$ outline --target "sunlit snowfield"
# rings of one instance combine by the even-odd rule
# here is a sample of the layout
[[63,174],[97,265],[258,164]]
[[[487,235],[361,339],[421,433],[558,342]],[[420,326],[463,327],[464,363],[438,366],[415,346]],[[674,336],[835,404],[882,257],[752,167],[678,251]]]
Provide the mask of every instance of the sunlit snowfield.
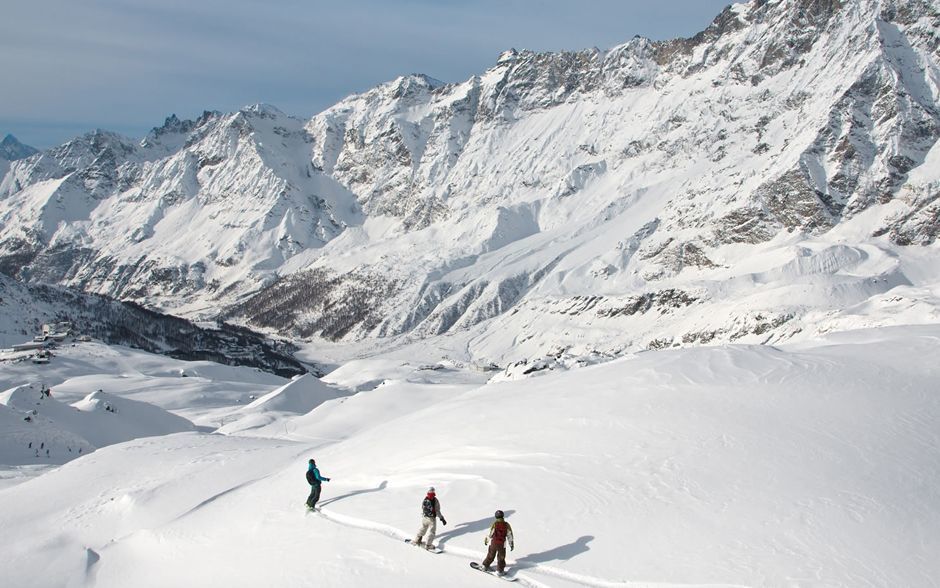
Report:
[[[484,554],[483,539],[494,509],[506,510],[516,533],[516,549],[509,555],[520,586],[936,586],[940,575],[940,367],[940,326],[850,332],[796,347],[729,346],[649,352],[582,369],[487,384],[489,375],[451,365],[385,360],[351,362],[319,381],[307,376],[290,382],[252,370],[183,362],[94,343],[62,348],[49,366],[4,362],[0,371],[0,458],[6,464],[0,484],[0,567],[3,586],[485,586],[499,581],[468,568]],[[403,543],[419,525],[421,497],[428,485],[436,486],[449,525],[438,529],[442,555],[427,554]],[[60,444],[134,436],[133,426],[144,436],[172,421],[183,432],[142,438],[88,450],[72,462]],[[325,483],[320,514],[306,513],[305,463],[312,456],[332,482]],[[35,401],[37,423],[22,422],[29,382],[51,384],[54,396]],[[55,449],[47,461],[23,450],[38,430]],[[117,411],[101,410],[104,399]]]

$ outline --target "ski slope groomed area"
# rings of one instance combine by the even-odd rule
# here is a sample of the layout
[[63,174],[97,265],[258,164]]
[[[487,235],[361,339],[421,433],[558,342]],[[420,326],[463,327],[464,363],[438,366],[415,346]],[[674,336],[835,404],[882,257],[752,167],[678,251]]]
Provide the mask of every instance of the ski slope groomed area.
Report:
[[[9,361],[0,364],[2,469],[0,480],[0,587],[54,587],[484,587],[504,581],[469,568],[485,554],[484,539],[495,509],[504,509],[515,533],[515,549],[508,555],[517,586],[662,588],[739,587],[931,587],[940,585],[940,326],[852,331],[797,346],[722,346],[646,352],[590,367],[489,384],[486,377],[448,366],[432,371],[407,362],[355,361],[320,380],[289,381],[246,369],[184,362],[96,344],[63,348],[48,366]],[[36,412],[47,435],[89,448],[81,456],[31,459],[18,451],[37,423],[22,425],[31,384],[53,388]],[[406,544],[420,524],[421,501],[428,486],[435,486],[448,526],[438,525],[439,555]],[[305,510],[307,459],[314,458],[325,477],[319,513]]]

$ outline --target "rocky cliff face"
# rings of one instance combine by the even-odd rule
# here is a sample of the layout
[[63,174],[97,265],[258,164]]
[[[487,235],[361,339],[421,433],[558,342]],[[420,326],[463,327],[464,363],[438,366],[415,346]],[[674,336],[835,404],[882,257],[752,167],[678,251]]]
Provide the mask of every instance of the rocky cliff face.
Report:
[[[304,123],[262,106],[229,115],[209,112],[197,121],[170,120],[139,144],[99,132],[13,165],[0,185],[3,271],[24,279],[59,282],[194,314],[221,310],[236,320],[294,335],[347,339],[474,332],[476,353],[492,357],[582,345],[607,352],[653,345],[782,338],[819,328],[845,307],[869,303],[894,287],[928,287],[940,271],[921,267],[916,248],[934,249],[938,231],[940,136],[940,10],[934,0],[755,0],[726,8],[706,30],[692,38],[659,43],[638,37],[614,49],[556,53],[507,50],[487,72],[456,85],[408,75],[346,100]],[[578,310],[586,299],[602,301],[594,314]],[[496,323],[517,333],[509,339],[489,331]],[[796,283],[805,286],[800,299],[784,293]]]

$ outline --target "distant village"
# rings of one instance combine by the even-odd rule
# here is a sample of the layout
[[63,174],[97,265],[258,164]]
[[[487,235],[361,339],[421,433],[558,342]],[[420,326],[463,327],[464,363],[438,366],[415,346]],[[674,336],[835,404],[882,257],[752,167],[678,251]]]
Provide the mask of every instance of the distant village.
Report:
[[32,356],[33,363],[40,364],[48,364],[53,356],[52,350],[60,343],[64,342],[67,338],[72,337],[74,341],[88,342],[92,339],[86,335],[74,336],[72,322],[55,322],[41,325],[41,333],[37,335],[30,341],[12,346],[12,352],[35,352]]

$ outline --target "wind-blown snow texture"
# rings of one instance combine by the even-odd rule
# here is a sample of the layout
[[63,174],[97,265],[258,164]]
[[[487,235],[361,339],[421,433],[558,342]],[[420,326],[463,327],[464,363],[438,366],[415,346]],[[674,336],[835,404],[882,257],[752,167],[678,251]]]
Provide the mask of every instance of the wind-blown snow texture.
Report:
[[460,84],[444,84],[420,75],[406,76],[350,98],[305,122],[260,104],[232,114],[208,112],[193,122],[171,117],[140,143],[101,131],[14,163],[0,184],[0,269],[24,280],[66,284],[190,316],[224,316],[285,335],[350,342],[467,333],[463,352],[474,361],[502,364],[560,354],[613,356],[639,349],[726,342],[778,342],[848,327],[899,324],[898,313],[936,319],[940,190],[940,9],[936,0],[756,0],[728,7],[701,35],[659,43],[638,37],[614,49],[559,53],[505,52],[493,68]]
[[[802,346],[721,346],[645,352],[596,366],[521,381],[481,384],[472,371],[377,359],[352,363],[319,382],[252,378],[245,368],[188,365],[168,358],[93,345],[64,349],[52,384],[59,411],[44,399],[37,412],[56,417],[89,386],[109,389],[74,404],[71,431],[114,435],[125,418],[146,435],[169,414],[127,399],[125,393],[168,409],[182,402],[198,422],[226,421],[221,434],[187,432],[112,445],[0,490],[0,519],[5,540],[0,555],[3,585],[23,588],[62,586],[310,586],[490,586],[495,581],[467,568],[484,553],[483,539],[495,508],[506,510],[517,535],[509,563],[523,586],[652,588],[705,587],[931,587],[940,575],[936,547],[940,539],[940,395],[940,329],[926,326],[851,332]],[[438,535],[445,554],[432,557],[404,543],[420,523],[420,498],[434,484],[449,523]],[[324,485],[320,514],[304,513],[306,461],[312,456],[332,481]],[[0,397],[22,409],[31,407],[38,391],[20,387]],[[25,377],[32,364],[0,372],[1,379]],[[256,427],[264,405],[274,405],[267,426]],[[0,433],[21,431],[7,426],[5,406],[0,402]],[[117,413],[92,409],[103,401],[114,403]],[[239,409],[253,386],[258,400]],[[317,406],[307,414],[292,413],[306,403]],[[199,402],[217,407],[197,417]]]

